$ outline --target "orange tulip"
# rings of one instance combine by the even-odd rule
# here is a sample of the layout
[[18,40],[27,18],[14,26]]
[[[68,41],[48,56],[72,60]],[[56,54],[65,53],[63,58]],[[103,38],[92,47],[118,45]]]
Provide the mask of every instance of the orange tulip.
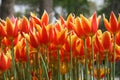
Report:
[[73,28],[73,29],[78,37],[81,38],[85,38],[86,36],[85,31],[81,22],[81,18],[77,17],[76,19],[75,17],[75,24]]
[[120,33],[119,31],[116,35],[116,44],[120,46]]
[[64,27],[60,24],[58,23],[56,23],[54,31],[54,39],[53,43],[57,45],[57,47],[61,47],[59,46],[63,45],[67,38],[67,34],[68,32],[66,28],[62,28]]
[[62,64],[61,62],[60,71],[62,75],[63,73],[63,75],[67,73],[67,66],[65,62],[63,62]]
[[94,47],[95,53],[100,52],[102,52],[104,49],[102,42],[102,34],[101,30],[98,30],[96,36],[95,34]]
[[78,39],[76,43],[76,51],[75,49],[76,53],[75,53],[77,57],[83,57],[84,55],[84,43],[82,39]]
[[52,24],[47,25],[46,27],[42,27],[42,32],[41,33],[42,39],[41,43],[44,44],[48,44],[52,42],[53,42],[54,36],[54,29]]
[[90,19],[88,19],[82,15],[80,15],[82,26],[83,24],[83,29],[85,30],[85,34],[88,36],[92,36],[97,32],[98,28],[100,22],[101,16],[98,16],[98,19],[97,16],[96,12],[95,12]]
[[6,36],[5,26],[2,25],[2,23],[0,23],[0,40],[4,37]]
[[6,56],[3,52],[0,52],[1,56],[0,54],[0,70],[4,71],[9,69],[11,65],[11,59],[9,55],[7,55],[9,53],[6,53]]
[[[100,77],[100,79],[101,79],[105,77],[105,73],[103,68],[100,68],[100,70],[94,69],[94,76],[97,79],[98,77]],[[99,74],[98,74],[99,71]],[[100,75],[99,75],[100,74]]]
[[113,11],[112,11],[110,15],[109,22],[108,21],[105,17],[104,15],[104,24],[107,30],[112,33],[114,34],[120,31],[120,16],[119,14],[118,20],[117,20],[115,15]]
[[74,20],[74,16],[71,14],[67,17],[66,26],[68,30],[72,30],[73,28]]
[[23,37],[16,45],[14,48],[15,50],[14,49],[15,57],[16,61],[21,61],[19,62],[24,61],[22,62],[27,61],[27,57],[26,50],[25,45],[26,47],[25,40]]
[[34,27],[32,32],[31,30],[29,35],[30,39],[30,42],[31,46],[35,47],[33,48],[38,48],[39,46],[39,40],[38,39],[39,35],[38,31],[37,33]]
[[38,24],[40,27],[47,26],[49,22],[49,17],[46,11],[45,10],[40,20],[37,16],[36,18],[36,14],[35,16],[32,12],[31,14],[31,17],[34,23],[34,24]]
[[59,20],[62,25],[66,27],[66,22],[62,16],[60,16],[60,20]]
[[2,47],[4,47],[8,46],[6,47],[11,46],[11,44],[10,40],[7,39],[9,38],[4,37],[2,40]]
[[[71,39],[72,51],[76,50],[75,49],[76,42],[78,38],[76,38],[78,37],[74,34],[69,36],[71,36]],[[70,44],[69,37],[67,37],[67,39],[65,43],[65,47],[64,45],[66,51],[69,52],[70,52]]]
[[120,60],[120,46],[116,46],[116,62]]
[[111,34],[107,31],[105,31],[102,36],[102,43],[105,51],[110,51],[112,47],[112,41]]
[[49,17],[46,11],[45,10],[41,18],[41,22],[43,26],[47,26],[49,22]]
[[7,22],[3,20],[1,19],[0,19],[0,22],[4,27],[6,23]]
[[19,26],[20,31],[23,36],[23,31],[25,33],[29,33],[30,29],[30,25],[28,19],[24,16],[21,20]]
[[18,19],[14,19],[16,20],[13,22],[8,18],[6,20],[6,29],[7,37],[9,40],[13,40],[14,37],[15,39],[18,35]]
[[[115,49],[116,53],[116,56],[115,60],[116,62],[120,60],[120,46],[116,45],[116,51]],[[109,54],[108,58],[109,56],[109,61],[111,62],[115,61],[114,60],[113,56],[114,58],[113,50],[113,48],[111,52],[109,52],[108,56]]]

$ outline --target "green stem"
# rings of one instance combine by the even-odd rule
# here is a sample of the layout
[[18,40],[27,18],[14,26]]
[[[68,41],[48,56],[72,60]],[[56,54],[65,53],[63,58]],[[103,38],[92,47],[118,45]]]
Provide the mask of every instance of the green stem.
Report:
[[85,59],[85,80],[88,80],[88,63],[87,52],[86,39],[84,39],[84,47]]
[[60,53],[58,48],[58,80],[61,80],[60,68]]
[[71,39],[71,35],[69,35],[70,47],[70,80],[73,80],[73,74],[72,69],[73,69],[72,56],[72,46]]
[[28,42],[26,40],[26,52],[28,61],[27,62],[27,79],[30,80],[31,80],[31,70],[30,63],[29,50]]
[[21,72],[22,74],[22,69],[20,65],[20,62],[17,62],[16,65],[17,72],[19,72],[16,74],[21,76],[18,76],[18,80],[21,80],[22,79],[21,74],[22,76]]
[[116,53],[116,34],[114,34],[114,47],[113,45],[114,49],[114,53],[112,54],[114,54],[113,59],[114,59],[113,66],[113,72],[111,73],[113,73],[112,77],[113,75],[113,80],[115,80],[115,65]]
[[105,76],[107,80],[109,80],[108,67],[108,52],[106,52],[105,55]]
[[3,75],[4,80],[8,80],[5,78],[7,77],[6,74],[6,70]]
[[110,80],[112,80],[112,62],[110,62]]
[[80,64],[78,59],[77,62],[77,80],[80,78]]
[[80,62],[79,65],[80,69],[79,67],[80,71],[80,80],[83,80],[83,76],[82,78],[83,74],[83,73],[82,69],[83,71],[82,64]]
[[46,80],[49,80],[47,68],[44,60],[41,53],[40,52],[40,57],[42,61],[42,65],[43,64],[46,76]]
[[[92,72],[93,74],[92,70],[93,71],[90,67],[90,80],[92,80]],[[92,60],[90,58],[90,62],[92,65]]]
[[100,56],[98,52],[97,55],[97,80],[100,80]]
[[74,59],[74,61],[73,66],[74,64],[73,69],[73,76],[74,80],[77,80],[77,61],[75,57]]
[[49,69],[48,61],[49,57],[48,50],[48,46],[46,44],[45,49],[45,61],[47,69],[48,71]]
[[14,43],[12,41],[12,50],[11,48],[12,52],[11,54],[12,56],[12,69],[14,73],[14,80],[17,80],[17,77],[16,66],[14,55]]
[[[91,60],[92,64],[92,70],[93,80],[94,80],[94,47],[93,40],[93,36],[91,36],[91,40],[92,50],[92,62]],[[92,80],[92,79],[91,78],[91,80]]]
[[24,69],[24,63],[22,63],[21,66],[22,72],[23,80],[25,80],[25,69],[24,71],[25,67]]
[[8,80],[10,79],[10,70],[7,70]]

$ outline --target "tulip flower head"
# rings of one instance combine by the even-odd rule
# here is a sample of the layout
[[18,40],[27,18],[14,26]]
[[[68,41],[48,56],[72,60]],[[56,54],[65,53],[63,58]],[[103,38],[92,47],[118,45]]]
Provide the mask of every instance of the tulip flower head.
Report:
[[108,21],[105,17],[105,15],[103,16],[104,18],[104,24],[107,30],[112,33],[115,34],[120,31],[120,14],[117,21],[117,19],[113,11],[112,11],[110,15],[109,22]]

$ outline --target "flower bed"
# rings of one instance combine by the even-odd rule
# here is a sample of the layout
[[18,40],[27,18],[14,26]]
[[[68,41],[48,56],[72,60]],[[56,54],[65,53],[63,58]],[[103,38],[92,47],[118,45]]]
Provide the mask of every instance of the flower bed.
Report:
[[25,16],[21,18],[6,18],[6,20],[0,20],[0,43],[1,41],[0,48],[0,75],[1,75],[0,79],[9,80],[69,80],[67,79],[74,80],[92,80],[96,79],[98,80],[102,79],[113,80],[115,79],[115,64],[119,59],[120,61],[120,16],[119,14],[118,19],[117,21],[116,17],[113,12],[110,13],[110,17],[109,22],[103,15],[103,18],[104,24],[107,30],[107,31],[103,32],[99,29],[98,29],[101,18],[101,16],[97,16],[96,11],[91,17],[87,18],[84,15],[80,14],[80,16],[76,16],[71,14],[68,16],[66,20],[61,16],[60,17],[56,22],[55,24],[49,23],[49,19],[48,15],[46,11],[45,10],[41,18],[38,18],[35,14],[31,13],[31,15],[28,20]]

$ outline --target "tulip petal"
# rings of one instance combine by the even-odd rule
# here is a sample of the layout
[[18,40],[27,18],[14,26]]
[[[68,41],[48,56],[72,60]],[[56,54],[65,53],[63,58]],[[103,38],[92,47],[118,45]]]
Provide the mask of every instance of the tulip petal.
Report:
[[39,24],[37,25],[42,26],[41,20],[35,16],[30,15],[32,16],[32,20],[34,21],[34,24]]
[[75,25],[77,25],[73,28],[76,33],[78,37],[83,38],[87,35],[85,35],[85,30],[84,32],[82,24],[81,21],[81,20],[78,16],[75,20]]
[[93,14],[91,26],[92,28],[92,32],[93,34],[97,32],[98,27],[97,22],[96,12]]
[[73,26],[72,22],[73,24],[74,22],[74,16],[71,14],[70,14],[67,19],[67,22],[66,22],[68,30],[72,30]]
[[36,36],[36,33],[34,32],[30,32],[30,37],[31,45],[36,48],[39,46],[38,40]]
[[84,29],[86,34],[89,35],[91,32],[91,25],[88,19],[86,18],[82,15],[80,15],[83,27],[83,29]]
[[118,29],[120,32],[120,15],[119,13],[118,22]]
[[5,30],[4,29],[2,24],[0,22],[0,37],[4,37],[6,34]]
[[7,34],[9,37],[13,35],[13,25],[10,19],[8,17],[6,20],[7,32]]
[[110,19],[111,29],[114,34],[116,32],[118,28],[117,24],[117,20],[115,15],[112,11],[110,15]]
[[106,18],[104,16],[104,24],[107,30],[111,32],[111,28],[110,24]]
[[60,17],[60,21],[62,25],[65,25],[65,21],[63,17],[61,15]]
[[48,37],[48,33],[45,27],[42,27],[42,43],[45,44],[47,43],[49,38]]
[[29,23],[28,19],[24,16],[21,22],[20,30],[23,32],[28,33],[29,33]]
[[119,45],[120,47],[120,33],[119,31],[116,35],[116,41],[117,45]]
[[42,25],[44,26],[48,25],[49,21],[49,17],[46,11],[45,10],[41,18]]
[[107,31],[106,30],[103,34],[102,38],[102,42],[105,50],[110,50],[111,48],[111,42],[112,44],[111,40],[111,36],[109,32]]

